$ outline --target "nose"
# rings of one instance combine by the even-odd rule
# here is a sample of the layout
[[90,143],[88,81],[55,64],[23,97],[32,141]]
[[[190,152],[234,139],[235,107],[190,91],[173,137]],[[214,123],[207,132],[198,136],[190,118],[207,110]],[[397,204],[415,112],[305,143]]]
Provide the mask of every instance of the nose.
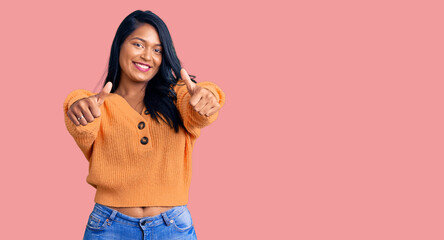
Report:
[[149,47],[147,50],[142,53],[141,57],[146,60],[151,60],[151,50],[150,52]]

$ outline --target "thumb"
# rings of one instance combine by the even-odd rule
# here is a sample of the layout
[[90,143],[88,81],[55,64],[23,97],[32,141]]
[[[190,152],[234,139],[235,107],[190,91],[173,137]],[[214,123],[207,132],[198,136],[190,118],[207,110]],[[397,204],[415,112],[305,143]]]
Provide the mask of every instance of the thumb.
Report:
[[187,87],[188,91],[191,94],[189,95],[193,95],[195,88],[196,83],[192,82],[188,74],[184,68],[182,68],[180,72],[181,74],[181,79],[184,80],[185,83]]
[[97,102],[99,106],[103,104],[104,100],[109,94],[112,88],[112,82],[108,82],[101,91],[97,96],[96,94],[97,98]]

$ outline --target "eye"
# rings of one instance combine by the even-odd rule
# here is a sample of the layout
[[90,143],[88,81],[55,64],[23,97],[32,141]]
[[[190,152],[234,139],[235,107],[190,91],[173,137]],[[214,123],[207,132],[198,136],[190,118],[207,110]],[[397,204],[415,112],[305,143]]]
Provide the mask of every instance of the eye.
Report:
[[138,46],[136,45],[144,46],[142,44],[138,43],[134,43],[133,45]]
[[155,50],[157,53],[161,53],[162,52],[161,49],[156,49]]

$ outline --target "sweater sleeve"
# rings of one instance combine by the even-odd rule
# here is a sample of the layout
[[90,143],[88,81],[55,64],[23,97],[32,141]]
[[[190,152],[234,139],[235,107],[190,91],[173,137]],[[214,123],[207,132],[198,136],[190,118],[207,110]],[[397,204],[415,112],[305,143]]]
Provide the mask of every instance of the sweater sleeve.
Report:
[[[176,105],[183,119],[185,127],[186,127],[189,133],[196,137],[200,136],[200,129],[210,124],[216,120],[218,116],[219,111],[210,116],[203,116],[196,112],[190,102],[191,95],[189,93],[184,81],[180,79],[174,89],[177,95],[177,101]],[[221,107],[225,104],[225,93],[215,84],[211,82],[206,81],[195,83],[199,86],[207,89],[213,93]]]
[[[82,125],[76,126],[67,115],[67,112],[73,103],[80,99],[94,95],[95,93],[82,89],[77,89],[68,94],[65,100],[63,105],[65,124],[68,131],[74,139],[77,144],[89,162],[92,151],[93,144],[97,136],[101,121],[102,115],[97,118],[92,122],[89,123],[85,126]],[[101,111],[103,111],[102,104]]]

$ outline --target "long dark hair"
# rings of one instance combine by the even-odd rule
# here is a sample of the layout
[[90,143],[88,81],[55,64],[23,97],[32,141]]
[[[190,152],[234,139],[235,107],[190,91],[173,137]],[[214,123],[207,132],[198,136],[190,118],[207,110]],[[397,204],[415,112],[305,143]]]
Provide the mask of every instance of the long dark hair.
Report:
[[[180,125],[186,130],[184,126],[183,121],[177,108],[174,103],[178,100],[175,92],[172,88],[176,85],[180,77],[181,63],[176,54],[170,33],[164,21],[151,11],[146,11],[136,10],[127,16],[121,23],[118,28],[113,41],[109,60],[107,76],[103,84],[104,87],[109,80],[113,83],[111,92],[113,93],[118,87],[120,80],[121,72],[119,62],[119,57],[121,46],[125,39],[142,24],[147,23],[151,25],[157,30],[161,44],[163,49],[162,54],[162,61],[158,73],[148,82],[145,90],[144,103],[151,117],[158,122],[160,118],[178,133]],[[196,83],[194,75],[190,75],[191,80]],[[161,118],[160,114],[164,115]]]

